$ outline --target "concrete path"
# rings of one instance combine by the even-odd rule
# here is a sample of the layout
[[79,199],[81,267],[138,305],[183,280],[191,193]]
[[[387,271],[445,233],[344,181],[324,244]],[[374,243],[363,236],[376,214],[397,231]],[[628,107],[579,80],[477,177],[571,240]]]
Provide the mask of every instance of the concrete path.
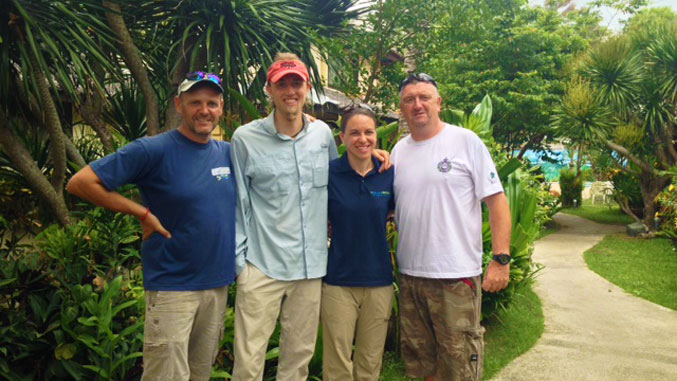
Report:
[[545,265],[533,288],[542,300],[545,319],[545,331],[535,346],[503,369],[493,380],[677,380],[677,311],[668,309],[631,295],[589,270],[584,263],[582,253],[598,242],[607,234],[624,231],[622,227],[597,224],[581,218],[559,213],[554,220],[563,227],[559,231],[535,242],[534,260]]

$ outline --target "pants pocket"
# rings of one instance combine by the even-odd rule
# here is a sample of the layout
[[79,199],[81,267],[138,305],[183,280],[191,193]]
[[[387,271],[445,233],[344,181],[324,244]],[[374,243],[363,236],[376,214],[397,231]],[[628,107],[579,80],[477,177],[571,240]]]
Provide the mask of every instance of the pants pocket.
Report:
[[437,377],[439,380],[450,381],[477,381],[482,379],[484,347],[483,338],[484,328],[480,327],[478,328],[463,328],[453,330],[442,345],[441,351],[438,355],[438,364]]
[[477,329],[470,329],[463,331],[464,342],[467,351],[466,356],[467,371],[463,375],[463,379],[474,380],[481,380],[483,372],[484,344],[483,338],[484,328],[481,327]]

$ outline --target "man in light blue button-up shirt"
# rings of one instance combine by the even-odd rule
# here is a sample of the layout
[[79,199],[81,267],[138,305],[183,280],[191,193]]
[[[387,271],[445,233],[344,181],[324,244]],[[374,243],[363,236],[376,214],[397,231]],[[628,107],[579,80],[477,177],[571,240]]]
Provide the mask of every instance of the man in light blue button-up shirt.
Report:
[[241,215],[244,223],[239,225],[247,237],[239,237],[236,260],[238,273],[244,269],[246,260],[271,278],[288,281],[323,277],[326,273],[327,251],[327,196],[328,162],[338,156],[332,133],[327,125],[321,121],[309,122],[303,119],[303,126],[294,138],[276,131],[274,111],[265,118],[260,119],[238,129],[232,139],[235,166],[237,171]]
[[317,332],[322,278],[326,273],[327,253],[327,198],[328,162],[338,156],[332,132],[323,121],[308,121],[303,114],[303,106],[310,90],[309,77],[306,67],[294,54],[279,54],[268,72],[267,90],[276,108],[268,117],[254,121],[237,129],[231,141],[234,170],[238,188],[237,239],[236,263],[238,288],[236,303],[233,380],[262,380],[267,345],[279,314],[282,326],[277,380],[303,380],[308,378],[308,364],[313,354]]

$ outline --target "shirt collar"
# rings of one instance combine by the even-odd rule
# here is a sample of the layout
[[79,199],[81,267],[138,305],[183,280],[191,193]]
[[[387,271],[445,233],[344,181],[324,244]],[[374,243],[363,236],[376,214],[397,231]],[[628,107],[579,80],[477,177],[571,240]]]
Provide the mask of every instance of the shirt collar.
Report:
[[[344,153],[339,160],[339,164],[337,168],[339,172],[350,172],[354,173],[359,176],[355,170],[351,167],[348,158],[348,154]],[[382,164],[379,160],[372,155],[371,158],[374,164],[374,168],[364,177],[370,176],[375,173],[379,170]]]
[[[291,138],[281,134],[279,134],[275,128],[274,116],[275,110],[273,110],[264,120],[263,127],[264,131],[272,135],[278,136],[278,137],[291,139]],[[303,117],[303,126],[300,132],[296,135],[295,139],[299,139],[302,136],[306,134],[310,124],[304,113]]]

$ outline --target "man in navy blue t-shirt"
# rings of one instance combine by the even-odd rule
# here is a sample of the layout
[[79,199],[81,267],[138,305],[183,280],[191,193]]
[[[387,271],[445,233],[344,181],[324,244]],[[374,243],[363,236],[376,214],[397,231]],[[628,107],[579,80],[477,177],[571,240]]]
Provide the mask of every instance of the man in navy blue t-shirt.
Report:
[[[134,215],[139,218],[143,233],[142,256],[146,305],[144,348],[144,380],[208,380],[223,330],[228,285],[235,280],[235,217],[236,189],[231,164],[229,143],[212,140],[211,135],[223,113],[223,88],[217,75],[201,72],[189,73],[179,87],[174,104],[183,121],[178,129],[134,141],[115,153],[93,162],[74,175],[67,185],[67,191],[95,204],[117,212]],[[143,205],[125,197],[114,190],[127,183],[136,184],[140,190]]]

